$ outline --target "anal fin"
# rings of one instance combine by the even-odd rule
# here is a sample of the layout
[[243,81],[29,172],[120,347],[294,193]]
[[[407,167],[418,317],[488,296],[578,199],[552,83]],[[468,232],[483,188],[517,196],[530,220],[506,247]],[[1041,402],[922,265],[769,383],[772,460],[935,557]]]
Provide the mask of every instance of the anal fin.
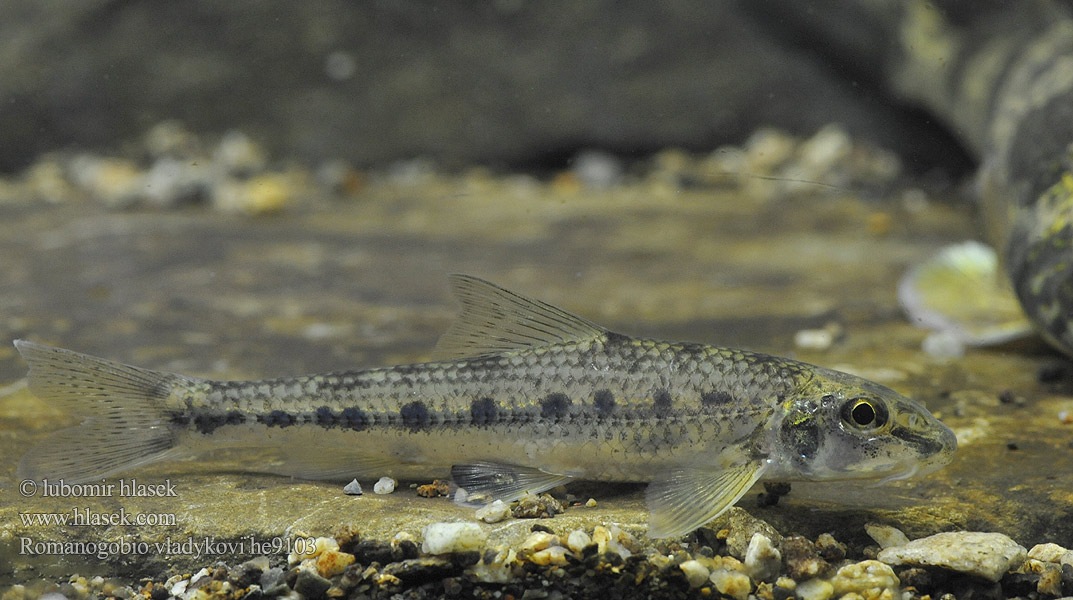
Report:
[[453,482],[466,491],[466,503],[479,505],[496,500],[513,501],[527,494],[536,494],[571,481],[574,477],[550,473],[529,467],[491,462],[476,462],[452,466],[451,473]]
[[650,483],[646,493],[646,501],[650,514],[648,536],[654,538],[666,538],[679,536],[691,532],[722,513],[744,495],[763,473],[764,467],[762,462],[755,461],[717,471],[690,469],[675,469],[662,474]]

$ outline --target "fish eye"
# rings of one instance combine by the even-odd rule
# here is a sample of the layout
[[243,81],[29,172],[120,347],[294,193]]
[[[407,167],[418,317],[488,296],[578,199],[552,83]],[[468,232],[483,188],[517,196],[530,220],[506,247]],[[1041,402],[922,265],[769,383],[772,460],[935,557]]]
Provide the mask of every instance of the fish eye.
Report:
[[885,425],[888,417],[887,409],[882,403],[866,398],[854,398],[842,405],[841,414],[843,422],[857,429],[876,429]]

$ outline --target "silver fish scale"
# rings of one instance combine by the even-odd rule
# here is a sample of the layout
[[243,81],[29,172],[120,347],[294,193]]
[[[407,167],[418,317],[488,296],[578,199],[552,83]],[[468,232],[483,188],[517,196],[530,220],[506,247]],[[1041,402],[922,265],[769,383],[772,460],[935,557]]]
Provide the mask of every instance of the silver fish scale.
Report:
[[590,442],[631,454],[633,460],[655,459],[696,452],[699,446],[720,449],[756,436],[785,397],[812,377],[802,364],[765,355],[698,344],[661,342],[608,334],[599,340],[574,342],[448,362],[432,362],[314,376],[243,382],[210,382],[209,387],[185,394],[185,403],[197,422],[198,412],[216,417],[202,417],[199,423],[212,423],[237,410],[248,420],[270,426],[317,425],[328,429],[348,426],[358,432],[386,428],[447,439],[465,431],[489,430],[510,440],[555,439],[569,443],[576,453],[578,443]]

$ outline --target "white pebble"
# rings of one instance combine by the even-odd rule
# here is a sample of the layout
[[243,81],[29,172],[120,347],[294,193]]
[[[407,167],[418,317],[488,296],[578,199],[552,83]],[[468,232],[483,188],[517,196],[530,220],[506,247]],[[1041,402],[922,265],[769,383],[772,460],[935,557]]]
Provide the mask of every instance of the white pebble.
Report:
[[870,598],[876,594],[864,593],[873,590],[890,590],[892,595],[898,591],[900,583],[892,568],[886,564],[875,560],[868,560],[847,565],[839,569],[831,582],[835,592],[840,597],[849,593],[857,593]]
[[557,536],[550,533],[538,531],[531,533],[529,537],[520,545],[519,550],[537,551],[545,549],[551,546],[559,544]]
[[746,600],[751,590],[751,581],[749,577],[743,573],[737,571],[720,568],[711,572],[709,579],[720,593],[730,596],[738,600]]
[[568,548],[577,553],[580,553],[586,547],[592,543],[591,537],[585,532],[579,529],[571,532],[568,536],[566,542]]
[[684,573],[691,588],[697,588],[707,582],[709,577],[709,571],[706,567],[696,560],[689,560],[680,564],[679,567]]
[[747,572],[753,580],[765,580],[777,574],[781,567],[781,553],[774,546],[769,538],[761,533],[754,533],[749,542],[744,561]]
[[177,582],[170,588],[169,593],[173,596],[178,597],[185,593],[190,581],[186,579]]
[[496,523],[504,520],[511,514],[510,507],[501,500],[496,500],[476,510],[476,518],[487,523]]
[[363,491],[360,484],[357,479],[354,479],[344,487],[343,490],[345,494],[350,495],[362,495]]
[[895,527],[873,523],[866,523],[865,528],[867,533],[881,548],[885,548],[904,545],[910,542],[906,535]]
[[462,523],[434,523],[423,528],[422,533],[423,538],[422,549],[425,553],[434,554],[441,554],[479,549],[486,540],[486,534],[479,524],[464,522]]
[[380,478],[374,485],[373,490],[375,494],[390,494],[395,490],[397,483],[394,479],[385,476]]
[[567,564],[565,556],[568,551],[567,548],[559,546],[552,546],[533,553],[530,557],[530,561],[535,564],[542,565],[554,564],[561,565]]
[[587,186],[598,189],[604,189],[615,185],[621,181],[623,169],[622,164],[616,157],[603,152],[592,150],[580,152],[574,159],[573,170],[574,174]]
[[826,600],[834,594],[834,587],[830,582],[820,579],[813,579],[800,583],[795,588],[794,595],[801,600]]
[[795,346],[802,349],[821,350],[826,350],[830,348],[834,340],[834,336],[831,331],[824,329],[804,329],[796,332],[794,336],[794,342]]
[[941,533],[911,541],[904,545],[886,548],[880,552],[877,559],[890,565],[935,566],[984,578],[997,583],[1006,572],[1021,565],[1027,557],[1027,550],[1003,534],[961,531]]
[[1033,546],[1028,552],[1027,557],[1033,559],[1043,562],[1054,563],[1069,564],[1073,567],[1073,551],[1053,543],[1046,543]]

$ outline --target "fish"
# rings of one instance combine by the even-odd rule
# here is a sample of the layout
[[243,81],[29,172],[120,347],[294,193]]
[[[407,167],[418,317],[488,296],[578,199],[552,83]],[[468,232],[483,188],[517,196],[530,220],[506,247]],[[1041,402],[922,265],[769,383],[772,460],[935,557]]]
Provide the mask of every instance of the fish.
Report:
[[29,366],[28,387],[36,397],[87,418],[79,425],[53,434],[26,453],[18,465],[19,478],[87,482],[160,461],[195,459],[210,451],[255,457],[247,470],[321,480],[389,476],[406,481],[449,475],[470,501],[513,500],[576,480],[647,482],[648,536],[663,539],[688,534],[730,508],[758,481],[894,480],[932,472],[950,461],[957,445],[955,435],[920,403],[860,377],[777,356],[692,342],[673,342],[624,336],[551,305],[468,275],[451,275],[449,283],[462,311],[439,341],[429,362],[257,381],[212,380],[150,370],[22,340],[13,342]]

